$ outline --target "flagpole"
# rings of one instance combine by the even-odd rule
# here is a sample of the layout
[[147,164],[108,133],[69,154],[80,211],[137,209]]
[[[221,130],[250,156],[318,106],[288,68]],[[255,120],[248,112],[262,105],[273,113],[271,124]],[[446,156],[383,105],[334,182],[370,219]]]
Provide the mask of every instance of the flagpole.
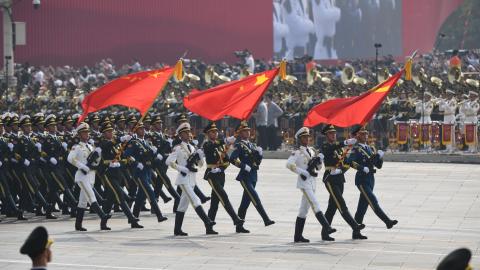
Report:
[[[153,106],[156,100],[160,95],[162,91],[166,86],[170,80],[174,75],[179,76],[177,73],[178,70],[181,70],[183,61],[181,58],[176,64],[174,68],[174,71],[169,75],[167,80],[165,80],[165,81],[158,92],[157,95],[152,101],[148,108],[135,125],[132,129],[132,134],[136,130],[143,121],[148,113],[148,112]],[[123,153],[128,142],[123,142],[115,158],[118,161]]]

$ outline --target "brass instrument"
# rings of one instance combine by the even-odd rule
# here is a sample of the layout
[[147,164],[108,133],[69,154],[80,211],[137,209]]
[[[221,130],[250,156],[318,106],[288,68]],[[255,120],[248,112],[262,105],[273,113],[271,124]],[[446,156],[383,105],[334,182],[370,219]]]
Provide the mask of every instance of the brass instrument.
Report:
[[389,72],[388,68],[385,68],[383,69],[379,72],[378,77],[379,83],[381,83],[388,79],[391,75]]
[[210,85],[213,81],[217,80],[225,82],[230,82],[231,80],[230,78],[224,75],[220,75],[214,71],[214,70],[213,66],[208,66],[204,74],[204,78],[206,85]]
[[469,79],[471,78],[465,80],[466,84],[467,84],[473,87],[479,88],[480,84],[479,80]]
[[324,75],[331,75],[331,72],[321,72],[316,69],[317,68],[312,68],[307,74],[307,83],[309,86],[313,85],[314,82],[318,80],[322,81],[324,83],[329,84],[331,83],[331,79]]
[[438,88],[441,88],[443,83],[443,82],[439,77],[433,76],[430,79],[430,80],[433,84],[437,85]]
[[349,64],[347,63],[341,73],[341,80],[343,84],[347,85],[353,82],[354,84],[361,85],[365,85],[367,82],[367,80],[363,78],[356,76],[354,68]]
[[454,67],[450,67],[448,71],[448,81],[452,84],[460,82],[462,75],[461,68],[456,66],[452,66]]

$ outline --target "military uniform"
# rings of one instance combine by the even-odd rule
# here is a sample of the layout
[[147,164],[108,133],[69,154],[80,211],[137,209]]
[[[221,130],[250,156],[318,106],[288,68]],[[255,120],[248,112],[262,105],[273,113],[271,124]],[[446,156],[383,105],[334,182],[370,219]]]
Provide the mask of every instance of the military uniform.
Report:
[[[213,141],[209,140],[205,141],[202,148],[205,154],[205,159],[207,164],[207,168],[204,175],[204,180],[207,180],[212,188],[210,208],[208,212],[208,217],[214,222],[218,209],[219,202],[221,203],[236,226],[241,226],[244,221],[239,218],[232,205],[224,188],[225,182],[225,170],[230,165],[227,154],[228,146],[224,141],[229,140],[233,143],[236,139],[232,137],[224,140],[217,140]],[[215,123],[212,122],[203,130],[207,137],[209,132],[218,130]],[[213,230],[207,233],[216,234]]]
[[[85,209],[88,203],[93,211],[96,212],[101,219],[101,230],[111,230],[107,225],[107,221],[111,216],[103,212],[98,203],[93,190],[93,186],[95,182],[95,178],[96,170],[100,162],[101,156],[101,149],[97,148],[85,141],[80,141],[79,143],[73,146],[67,158],[68,162],[77,167],[77,171],[75,174],[75,181],[79,186],[81,191],[79,196],[77,214],[75,228],[78,231],[87,231],[82,225]],[[89,132],[89,125],[86,123],[81,123],[76,129],[77,133],[85,132]]]
[[[156,149],[147,141],[143,138],[135,135],[128,143],[125,152],[125,156],[131,157],[135,160],[133,163],[134,171],[133,176],[136,182],[138,189],[133,210],[133,214],[136,218],[139,216],[141,209],[144,205],[147,198],[153,210],[157,217],[158,222],[162,222],[168,219],[163,216],[161,211],[158,205],[152,185],[152,162],[156,155]],[[137,129],[143,128],[143,124],[141,123],[136,125]]]
[[[375,179],[374,175],[376,172],[376,168],[381,169],[383,164],[383,151],[379,151],[377,152],[374,146],[370,146],[362,143],[357,143],[353,148],[351,153],[347,160],[351,167],[357,170],[355,177],[355,184],[360,192],[360,196],[355,217],[355,221],[362,225],[364,217],[369,205],[377,216],[385,223],[388,229],[392,228],[397,222],[396,220],[392,220],[383,212],[373,191],[375,183]],[[366,237],[361,235],[359,229],[353,232],[352,238],[357,239],[366,239]],[[352,135],[355,135],[360,132],[369,132],[363,127],[357,127],[352,130]]]
[[[331,227],[320,208],[320,204],[315,196],[315,192],[317,184],[316,179],[317,174],[316,171],[321,169],[323,159],[323,155],[317,155],[317,151],[307,145],[301,145],[298,149],[294,151],[287,161],[286,167],[298,175],[297,180],[297,187],[303,194],[301,201],[298,215],[296,221],[295,233],[294,238],[294,242],[308,242],[310,241],[302,236],[307,214],[310,207],[311,207],[317,219],[327,233],[330,234],[337,231]],[[304,136],[310,136],[309,128],[303,127],[294,135],[297,141]]]
[[[323,181],[327,190],[330,194],[327,209],[325,213],[325,217],[330,225],[338,208],[338,210],[346,222],[350,225],[353,230],[361,230],[366,226],[357,224],[350,213],[343,197],[344,185],[345,181],[344,174],[349,168],[348,164],[344,162],[345,155],[343,148],[344,146],[353,144],[357,141],[354,139],[350,139],[343,142],[326,142],[322,144],[321,151],[325,157],[324,159],[325,171],[323,177]],[[326,125],[321,132],[325,135],[329,132],[336,132],[334,125]],[[326,230],[322,229],[322,239],[328,241],[334,241],[334,239],[328,235]]]
[[[103,136],[99,143],[99,147],[102,149],[101,154],[102,158],[101,169],[101,174],[103,178],[103,183],[106,189],[106,200],[103,205],[103,211],[108,214],[110,213],[114,204],[120,205],[120,206],[132,228],[142,228],[144,227],[138,224],[138,219],[134,217],[126,200],[124,191],[121,185],[124,177],[121,170],[121,166],[125,166],[129,163],[129,159],[120,159],[117,157],[120,146],[115,143],[114,139],[110,140]],[[109,122],[105,122],[101,128],[101,132],[104,133],[108,131],[113,131],[113,128]]]
[[[216,223],[209,219],[202,206],[199,197],[195,194],[194,189],[196,185],[196,165],[202,166],[203,162],[202,157],[203,151],[198,150],[186,141],[182,141],[181,143],[175,146],[172,152],[167,158],[166,163],[173,168],[178,171],[177,178],[175,184],[180,187],[182,191],[176,213],[174,232],[174,236],[184,236],[189,235],[181,230],[183,222],[184,216],[189,204],[192,204],[197,214],[204,223],[206,230],[210,230]],[[190,132],[190,125],[187,123],[181,123],[175,132],[179,134],[183,132]]]
[[[235,180],[240,182],[244,190],[241,203],[238,211],[238,215],[241,219],[245,219],[246,212],[251,201],[264,221],[265,227],[275,223],[268,216],[256,191],[255,188],[257,181],[257,173],[262,160],[262,149],[247,140],[240,140],[235,145],[234,151],[230,154],[230,162],[241,169]],[[249,130],[248,123],[243,120],[236,130],[238,134],[241,130]]]

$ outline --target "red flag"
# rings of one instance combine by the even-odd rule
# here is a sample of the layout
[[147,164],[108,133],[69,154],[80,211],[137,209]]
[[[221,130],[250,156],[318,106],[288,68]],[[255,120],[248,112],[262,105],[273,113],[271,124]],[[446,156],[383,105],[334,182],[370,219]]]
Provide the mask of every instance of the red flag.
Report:
[[382,102],[403,74],[404,70],[402,70],[372,89],[359,96],[344,98],[340,98],[332,99],[317,105],[309,111],[304,121],[304,126],[309,127],[313,127],[321,123],[331,124],[340,127],[348,127],[357,124],[364,124],[369,121],[380,106]]
[[160,92],[161,92],[174,72],[175,68],[168,67],[161,69],[130,74],[114,80],[91,93],[86,96],[82,102],[83,114],[79,119],[78,123],[82,122],[88,114],[105,108],[114,105],[121,105],[132,108],[138,109],[142,115],[147,112]]
[[227,115],[239,119],[244,120],[249,118],[251,114],[270,84],[278,74],[279,68],[251,75],[240,80],[234,81],[220,85],[210,89],[201,91],[196,89],[192,90],[189,95],[184,98],[184,106],[191,111],[199,115],[212,121],[220,120]]

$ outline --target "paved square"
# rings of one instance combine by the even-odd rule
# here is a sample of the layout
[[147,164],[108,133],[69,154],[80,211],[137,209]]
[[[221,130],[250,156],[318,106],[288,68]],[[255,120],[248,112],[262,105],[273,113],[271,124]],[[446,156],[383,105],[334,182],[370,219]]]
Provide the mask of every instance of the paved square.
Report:
[[[51,221],[33,218],[26,222],[18,222],[8,219],[0,223],[0,269],[26,269],[30,267],[28,257],[19,255],[19,248],[31,230],[39,224],[46,226],[55,241],[53,248],[53,263],[49,265],[50,269],[265,269],[434,269],[439,260],[453,249],[460,247],[469,247],[473,253],[472,265],[480,268],[480,165],[402,163],[386,162],[383,169],[377,173],[375,190],[381,205],[391,217],[399,220],[399,224],[389,231],[369,209],[364,222],[368,227],[363,231],[370,239],[362,241],[351,241],[351,231],[337,212],[332,225],[339,231],[334,234],[335,242],[322,242],[320,233],[321,227],[310,212],[303,235],[311,240],[311,244],[293,244],[294,225],[301,193],[295,188],[296,176],[285,168],[285,160],[265,160],[259,175],[258,191],[267,211],[276,224],[266,228],[255,209],[250,205],[246,220],[245,227],[251,230],[250,234],[235,234],[233,226],[224,209],[220,207],[215,228],[220,236],[206,236],[203,225],[191,207],[187,212],[183,228],[191,236],[184,238],[173,238],[173,225],[172,202],[159,205],[170,220],[159,224],[154,217],[142,211],[141,222],[145,229],[131,230],[125,217],[118,214],[109,222],[112,232],[99,232],[99,219],[90,214],[83,226],[90,230],[85,233],[74,232],[74,219],[62,219]],[[235,208],[239,205],[242,190],[240,184],[234,180],[236,169],[228,168],[226,188]],[[350,211],[355,212],[359,193],[354,184],[354,171],[348,171],[345,195]],[[317,186],[317,195],[325,211],[328,195],[320,180]],[[210,192],[208,182],[198,179],[202,190]]]

